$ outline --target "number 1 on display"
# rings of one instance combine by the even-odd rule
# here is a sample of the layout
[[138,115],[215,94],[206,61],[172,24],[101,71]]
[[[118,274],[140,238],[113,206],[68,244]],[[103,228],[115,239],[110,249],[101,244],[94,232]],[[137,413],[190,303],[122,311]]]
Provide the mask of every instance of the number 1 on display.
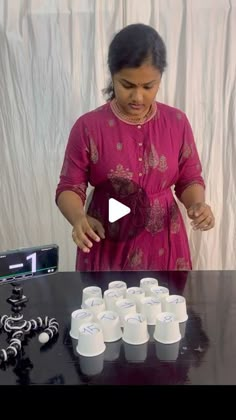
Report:
[[34,253],[30,255],[25,259],[30,260],[31,258],[32,262],[31,269],[32,273],[35,273],[36,271],[36,253]]

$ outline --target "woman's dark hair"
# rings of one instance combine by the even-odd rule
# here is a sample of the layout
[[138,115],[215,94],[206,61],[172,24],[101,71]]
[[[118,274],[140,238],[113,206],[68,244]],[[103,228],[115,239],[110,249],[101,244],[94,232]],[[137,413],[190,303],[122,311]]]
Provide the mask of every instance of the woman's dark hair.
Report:
[[[166,65],[166,47],[161,37],[155,29],[147,25],[139,23],[140,24],[132,24],[127,26],[116,34],[110,44],[108,54],[108,65],[111,76],[118,72],[123,68],[136,68],[142,65],[146,61],[151,61],[151,64],[159,70],[161,74],[164,72]],[[114,92],[112,82],[110,82],[106,89],[102,92],[107,95],[109,100],[114,99]]]

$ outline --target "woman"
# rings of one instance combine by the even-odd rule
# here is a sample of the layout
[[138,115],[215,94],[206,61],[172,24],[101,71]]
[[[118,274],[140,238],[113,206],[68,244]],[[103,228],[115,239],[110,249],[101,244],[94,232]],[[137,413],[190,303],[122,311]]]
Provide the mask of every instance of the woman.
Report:
[[[171,187],[173,186],[177,197],[183,203],[192,222],[193,229],[206,231],[214,227],[214,218],[210,206],[205,203],[204,191],[205,187],[201,172],[201,167],[191,128],[186,115],[180,110],[155,101],[166,64],[166,50],[162,39],[152,27],[142,24],[134,24],[126,27],[116,34],[109,47],[108,62],[112,82],[106,91],[110,98],[105,105],[83,115],[75,122],[70,134],[60,178],[56,193],[56,201],[60,210],[73,227],[72,236],[78,248],[77,254],[76,269],[82,271],[131,270],[187,270],[192,268],[189,246],[185,228],[180,212],[172,193]],[[136,236],[126,234],[128,240],[114,241],[105,228],[107,216],[101,188],[108,179],[115,188],[115,181],[123,180],[137,186],[146,193],[149,203],[143,210],[145,214],[145,223]],[[93,216],[86,214],[84,207],[88,182],[96,188],[92,201]]]

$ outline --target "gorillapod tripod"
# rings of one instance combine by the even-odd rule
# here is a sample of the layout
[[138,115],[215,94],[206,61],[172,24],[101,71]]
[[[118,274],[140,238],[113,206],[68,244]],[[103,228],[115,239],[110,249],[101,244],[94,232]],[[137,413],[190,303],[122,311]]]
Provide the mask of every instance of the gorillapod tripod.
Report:
[[50,319],[47,315],[45,318],[38,317],[29,321],[25,320],[22,311],[28,299],[23,292],[23,287],[15,283],[12,283],[13,289],[11,295],[7,300],[11,307],[12,314],[10,316],[4,315],[0,317],[0,329],[3,329],[8,335],[9,346],[5,349],[0,349],[0,363],[7,362],[10,358],[15,357],[20,353],[25,335],[30,333],[30,332],[39,330],[41,332],[38,338],[40,343],[45,344],[54,337],[58,333],[59,325],[55,318]]

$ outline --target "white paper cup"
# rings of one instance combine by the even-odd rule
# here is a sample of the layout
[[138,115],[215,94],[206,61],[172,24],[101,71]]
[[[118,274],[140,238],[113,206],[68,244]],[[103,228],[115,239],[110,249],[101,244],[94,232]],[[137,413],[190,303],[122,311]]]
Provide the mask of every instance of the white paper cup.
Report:
[[103,299],[99,298],[90,298],[85,301],[85,308],[91,311],[96,319],[97,315],[101,312],[105,310],[105,303]]
[[149,277],[145,278],[142,278],[140,281],[140,286],[144,291],[146,296],[151,296],[151,287],[158,286],[158,280],[154,278],[150,278]]
[[160,343],[156,341],[155,343],[156,353],[157,358],[162,361],[176,361],[178,357],[179,353],[179,349],[180,343],[179,341],[175,343],[171,344],[166,344]]
[[179,323],[176,318],[174,314],[169,312],[163,312],[159,314],[158,313],[157,318],[156,325],[154,333],[154,336],[155,340],[161,343],[166,344],[171,344],[179,341],[181,338]]
[[139,345],[132,345],[125,342],[124,343],[124,348],[125,358],[128,362],[133,363],[142,363],[146,360],[147,356],[148,343],[147,342],[143,344]]
[[102,328],[104,340],[106,342],[113,342],[119,340],[122,336],[122,332],[120,324],[120,320],[118,315],[116,312],[112,311],[104,311],[100,313],[99,313],[97,317],[98,321]]
[[140,312],[141,308],[141,299],[145,297],[145,293],[144,290],[139,287],[131,287],[127,289],[126,294],[126,298],[127,298],[133,301],[136,305],[137,311]]
[[186,301],[184,297],[183,296],[175,295],[171,295],[165,298],[165,310],[168,312],[170,312],[174,313],[178,321],[182,323],[183,322],[185,322],[188,318],[186,306]]
[[79,355],[79,359],[80,367],[82,373],[87,376],[94,376],[102,373],[104,366],[104,353],[94,357],[87,357]]
[[93,314],[91,311],[84,309],[79,309],[74,311],[73,311],[71,315],[71,323],[70,336],[75,339],[78,339],[79,332],[79,328],[83,323],[90,322],[93,320]]
[[104,298],[106,309],[109,310],[116,311],[116,302],[122,299],[123,299],[123,290],[117,289],[113,288],[115,289],[109,289],[104,292]]
[[106,343],[106,348],[104,354],[104,360],[107,361],[114,361],[118,359],[120,355],[120,351],[122,343],[122,340],[118,340],[118,341]]
[[157,298],[150,296],[149,296],[141,299],[141,313],[145,316],[147,321],[147,325],[156,325],[156,320],[157,314],[161,312],[162,310],[162,308],[161,301]]
[[93,322],[91,323],[86,323],[81,325],[79,329],[79,337],[77,346],[76,350],[81,356],[90,357],[98,356],[100,354],[104,352],[106,347],[104,342],[103,333],[101,328],[99,324]]
[[122,299],[116,302],[116,312],[118,313],[120,320],[121,327],[124,327],[124,319],[126,315],[131,314],[135,314],[136,312],[136,305],[132,300],[128,299]]
[[140,313],[135,313],[137,314],[129,314],[125,316],[123,339],[126,343],[134,345],[138,345],[146,343],[149,339],[149,336],[147,328],[147,322],[145,317]]
[[85,308],[85,300],[89,299],[90,298],[102,298],[102,291],[100,287],[94,286],[91,286],[84,288],[82,292],[82,302],[81,307],[84,308]]
[[108,289],[118,289],[123,292],[123,296],[125,296],[126,291],[127,287],[127,284],[125,282],[121,281],[113,281],[108,284]]
[[166,287],[160,286],[153,286],[155,287],[151,287],[151,296],[158,298],[162,303],[162,311],[165,311],[165,300],[169,295],[169,291]]

